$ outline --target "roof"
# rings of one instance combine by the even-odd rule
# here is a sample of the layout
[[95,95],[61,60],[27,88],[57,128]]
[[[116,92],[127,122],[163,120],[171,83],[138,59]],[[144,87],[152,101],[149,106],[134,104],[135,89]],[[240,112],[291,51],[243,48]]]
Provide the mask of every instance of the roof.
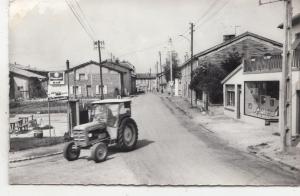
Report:
[[[268,38],[258,35],[254,33],[249,32],[245,32],[245,33],[239,35],[234,38],[231,39],[227,41],[223,42],[222,43],[212,47],[199,53],[195,54],[193,58],[197,58],[203,56],[204,56],[210,53],[218,50],[223,47],[227,46],[244,38],[248,36],[251,37],[255,37],[253,38],[259,39],[263,41],[268,42],[278,47],[282,47],[283,46],[282,43],[277,42]],[[181,67],[182,67],[190,63],[191,59],[190,57],[188,60],[183,63]]]
[[137,73],[136,75],[136,79],[155,79],[156,78],[156,74],[151,74],[150,76],[150,73]]
[[229,74],[221,81],[221,84],[223,84],[227,81],[233,76],[241,69],[242,69],[242,64],[235,69]]
[[[300,13],[297,14],[292,17],[292,26],[294,26],[300,23]],[[278,25],[277,28],[283,29],[283,23],[282,23]]]
[[114,103],[118,103],[131,102],[131,99],[125,98],[123,99],[108,99],[100,100],[92,102],[92,104],[103,104]]
[[42,79],[46,79],[46,77],[37,74],[23,69],[17,67],[12,64],[10,64],[9,67],[9,71],[16,74],[29,78],[35,78]]
[[[104,61],[102,62],[101,63],[102,67],[104,67],[111,70],[115,71],[119,73],[125,73],[125,71],[121,69],[124,68],[122,69],[128,69],[123,67],[125,66],[119,66],[121,65],[113,62],[108,61]],[[66,71],[66,72],[71,71],[75,70],[73,69],[78,69],[82,67],[84,67],[88,65],[94,64],[95,65],[99,65],[97,66],[101,65],[97,62],[92,60],[91,61],[84,63],[78,65],[73,67]]]

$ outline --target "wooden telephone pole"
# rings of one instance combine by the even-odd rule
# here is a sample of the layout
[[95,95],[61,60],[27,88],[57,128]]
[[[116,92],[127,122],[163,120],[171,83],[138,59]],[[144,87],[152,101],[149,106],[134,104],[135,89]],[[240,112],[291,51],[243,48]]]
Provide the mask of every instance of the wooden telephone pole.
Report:
[[292,62],[292,52],[291,48],[292,36],[291,32],[292,24],[292,0],[284,0],[285,7],[285,11],[284,30],[284,45],[283,49],[282,68],[282,75],[280,95],[281,102],[280,103],[280,127],[281,133],[282,151],[286,151],[286,148],[291,145],[292,119]]
[[279,117],[281,141],[281,150],[286,152],[287,147],[291,146],[292,118],[292,50],[291,46],[292,42],[292,35],[291,31],[292,25],[292,0],[278,0],[263,2],[259,0],[259,5],[269,4],[281,1],[284,1],[285,12],[284,13],[284,21],[283,25],[284,31],[284,41],[282,59],[282,76],[280,84],[280,105],[279,109],[280,113]]
[[105,47],[104,46],[104,41],[97,40],[99,41],[95,42],[97,43],[98,52],[99,56],[99,60],[100,76],[100,99],[102,100],[104,99],[103,88],[103,82],[102,67],[101,52],[101,48]]
[[[192,23],[190,23],[190,27],[191,41],[191,56],[190,69],[191,67],[190,76],[190,85],[192,81],[193,71],[193,38],[194,28],[194,24]],[[193,107],[193,91],[191,88],[191,98],[190,103],[191,101],[191,107]]]

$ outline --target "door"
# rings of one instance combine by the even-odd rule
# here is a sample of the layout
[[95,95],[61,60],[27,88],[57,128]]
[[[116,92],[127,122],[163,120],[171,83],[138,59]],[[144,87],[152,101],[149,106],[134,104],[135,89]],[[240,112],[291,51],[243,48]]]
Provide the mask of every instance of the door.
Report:
[[237,119],[240,119],[241,115],[241,109],[240,111],[241,105],[241,85],[237,85]]
[[297,117],[296,126],[297,134],[300,134],[300,90],[297,90],[297,104],[296,119]]
[[91,91],[92,93],[91,89],[91,85],[87,85],[86,88],[86,96],[89,97],[91,96]]

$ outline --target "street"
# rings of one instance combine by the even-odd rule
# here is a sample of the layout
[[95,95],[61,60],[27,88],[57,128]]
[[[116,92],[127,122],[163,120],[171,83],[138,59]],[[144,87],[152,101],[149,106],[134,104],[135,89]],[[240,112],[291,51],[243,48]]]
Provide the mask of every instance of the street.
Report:
[[124,153],[114,149],[110,149],[110,153],[106,161],[101,163],[97,163],[89,159],[90,151],[82,151],[79,161],[67,162],[62,155],[58,155],[39,159],[9,164],[9,179],[11,184],[90,184],[153,185],[300,185],[300,180],[299,173],[297,175],[282,169],[276,164],[259,159],[252,155],[237,150],[230,147],[223,141],[219,139],[210,132],[190,123],[190,119],[185,115],[179,112],[169,103],[167,99],[154,94],[150,93],[133,98],[132,110],[133,116],[137,123],[139,130],[139,139],[136,150]]

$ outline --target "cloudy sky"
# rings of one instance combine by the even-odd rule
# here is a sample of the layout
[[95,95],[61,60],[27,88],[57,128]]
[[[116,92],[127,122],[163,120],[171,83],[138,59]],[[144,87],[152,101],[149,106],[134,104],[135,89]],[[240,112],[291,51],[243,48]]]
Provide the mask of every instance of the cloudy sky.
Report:
[[[122,60],[128,60],[135,66],[138,72],[148,72],[149,68],[153,70],[158,59],[158,52],[162,51],[162,57],[164,61],[169,46],[168,41],[170,36],[173,41],[173,49],[177,51],[182,62],[184,54],[189,50],[189,41],[178,35],[183,34],[188,37],[189,22],[196,22],[194,38],[194,54],[222,42],[222,35],[235,32],[234,26],[241,26],[236,29],[238,34],[249,31],[283,43],[283,31],[275,27],[283,21],[283,2],[258,6],[258,0],[77,0],[80,7],[93,30],[92,38],[106,41],[102,59],[110,58],[110,53]],[[30,65],[39,69],[54,70],[65,69],[65,60],[70,59],[71,67],[91,60],[98,60],[97,52],[93,47],[93,43],[90,37],[79,24],[65,0],[11,0],[9,26],[10,62],[16,62],[23,65]],[[294,14],[300,12],[300,1],[293,0]],[[72,6],[76,6],[76,0],[69,0]]]

